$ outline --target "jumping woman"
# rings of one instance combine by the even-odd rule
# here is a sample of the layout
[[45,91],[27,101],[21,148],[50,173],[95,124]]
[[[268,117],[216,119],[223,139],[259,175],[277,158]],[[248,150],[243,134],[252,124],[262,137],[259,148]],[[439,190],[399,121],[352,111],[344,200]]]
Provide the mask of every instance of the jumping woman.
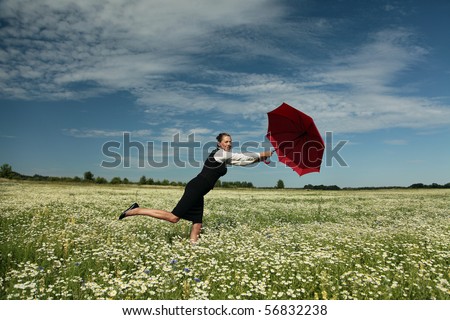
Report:
[[139,215],[152,217],[173,223],[177,223],[181,218],[192,222],[192,226],[189,240],[193,243],[197,242],[201,231],[202,225],[204,206],[204,196],[212,189],[219,178],[227,173],[227,165],[235,165],[244,166],[267,159],[273,153],[269,151],[258,153],[247,154],[231,152],[232,146],[232,137],[227,133],[220,133],[217,137],[217,148],[208,156],[200,173],[187,184],[183,195],[174,209],[170,212],[158,209],[142,208],[136,203],[132,204],[129,208],[120,214],[119,221],[127,217]]

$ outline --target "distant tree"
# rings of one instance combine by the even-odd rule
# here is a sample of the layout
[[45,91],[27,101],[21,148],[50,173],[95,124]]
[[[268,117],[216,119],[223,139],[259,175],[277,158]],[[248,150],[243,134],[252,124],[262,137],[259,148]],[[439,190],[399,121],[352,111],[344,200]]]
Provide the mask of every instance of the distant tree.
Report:
[[39,181],[47,181],[49,177],[40,175],[39,174],[35,174],[32,176],[32,180]]
[[125,177],[122,181],[122,183],[127,184],[129,183],[129,180],[126,178]]
[[340,187],[336,185],[331,185],[330,187],[329,185],[327,189],[330,190],[340,190]]
[[116,177],[112,178],[110,183],[113,184],[118,184],[122,183],[122,181],[120,177]]
[[279,179],[281,180],[278,180],[276,187],[278,189],[284,189],[285,187],[283,180]]
[[5,178],[12,178],[13,174],[12,167],[8,164],[3,164],[0,168],[0,177]]
[[94,174],[92,172],[88,171],[84,173],[84,180],[87,181],[94,181]]
[[146,176],[145,175],[141,177],[139,181],[139,184],[142,185],[146,184],[147,182]]
[[[225,188],[254,188],[253,183],[244,181],[236,181],[232,182],[226,181],[222,181],[224,182],[220,182],[220,187]],[[218,184],[214,185],[217,186],[217,185]]]
[[95,180],[96,183],[99,184],[106,184],[107,182],[107,180],[105,178],[101,177],[97,177]]
[[324,185],[314,185],[308,184],[304,186],[304,189],[311,190],[341,190],[339,189],[341,188],[336,185],[332,185],[328,186]]
[[436,183],[432,183],[430,187],[431,188],[441,188],[442,186]]

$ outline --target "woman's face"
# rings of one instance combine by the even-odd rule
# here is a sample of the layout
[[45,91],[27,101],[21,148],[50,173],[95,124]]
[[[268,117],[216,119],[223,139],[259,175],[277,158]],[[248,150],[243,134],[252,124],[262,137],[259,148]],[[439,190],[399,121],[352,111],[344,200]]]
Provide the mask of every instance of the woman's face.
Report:
[[230,136],[223,136],[221,141],[219,143],[219,147],[224,150],[226,151],[230,151],[232,147],[232,140]]

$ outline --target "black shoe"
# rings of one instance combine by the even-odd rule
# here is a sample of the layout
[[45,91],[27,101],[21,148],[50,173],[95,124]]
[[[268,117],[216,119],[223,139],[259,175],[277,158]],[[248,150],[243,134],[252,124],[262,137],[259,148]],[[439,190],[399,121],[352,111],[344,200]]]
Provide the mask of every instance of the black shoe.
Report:
[[136,203],[133,203],[129,208],[122,212],[118,219],[119,220],[121,220],[125,218],[126,217],[126,213],[131,210],[139,207],[140,206]]

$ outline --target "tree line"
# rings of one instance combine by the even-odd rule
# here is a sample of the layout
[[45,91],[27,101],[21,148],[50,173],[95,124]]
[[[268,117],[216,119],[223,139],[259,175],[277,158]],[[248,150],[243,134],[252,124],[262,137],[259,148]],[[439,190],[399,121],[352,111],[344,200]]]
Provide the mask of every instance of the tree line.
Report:
[[[147,178],[146,176],[142,176],[137,184],[142,185],[165,185],[180,186],[184,186],[187,184],[184,182],[178,182],[170,181],[167,179],[161,180],[163,181],[155,180],[152,178]],[[218,180],[215,185],[215,187],[228,188],[255,188],[253,184],[253,183],[245,181],[224,181]]]
[[335,185],[314,185],[308,184],[304,186],[304,189],[311,190],[365,190],[388,189],[443,189],[450,188],[450,182],[443,185],[435,183],[429,184],[429,185],[421,183],[416,183],[407,187],[397,186],[372,187],[347,187],[341,188]]
[[[90,171],[85,172],[83,177],[60,177],[44,176],[36,174],[32,176],[25,175],[15,172],[9,164],[3,164],[0,168],[0,178],[20,180],[42,181],[57,182],[77,182],[103,184],[127,184],[150,185],[173,186],[185,186],[186,182],[174,181],[169,181],[168,179],[158,180],[144,176],[141,177],[138,182],[133,182],[126,178],[114,177],[109,181],[105,178],[101,177],[95,177],[93,173]],[[348,188],[350,187],[341,188],[336,185],[318,185],[306,184],[302,189],[311,190],[362,190],[385,189],[397,188],[426,189],[450,188],[450,182],[443,185],[435,183],[429,184],[415,183],[407,187],[394,186],[380,187],[362,187]],[[227,188],[256,188],[252,182],[242,181],[223,181],[219,180],[214,187]],[[284,189],[285,187],[283,180],[279,179],[273,188],[280,189]]]
[[[133,182],[126,178],[114,177],[108,181],[105,177],[96,176],[90,171],[84,173],[83,177],[59,177],[45,176],[36,174],[32,176],[25,175],[15,172],[9,164],[3,164],[0,168],[0,178],[20,180],[40,181],[57,182],[95,183],[96,184],[127,184],[150,185],[173,186],[185,186],[186,182],[175,181],[171,181],[167,179],[158,180],[144,176],[141,177],[138,182]],[[245,181],[222,181],[218,180],[215,187],[228,188],[255,188],[253,183]]]

